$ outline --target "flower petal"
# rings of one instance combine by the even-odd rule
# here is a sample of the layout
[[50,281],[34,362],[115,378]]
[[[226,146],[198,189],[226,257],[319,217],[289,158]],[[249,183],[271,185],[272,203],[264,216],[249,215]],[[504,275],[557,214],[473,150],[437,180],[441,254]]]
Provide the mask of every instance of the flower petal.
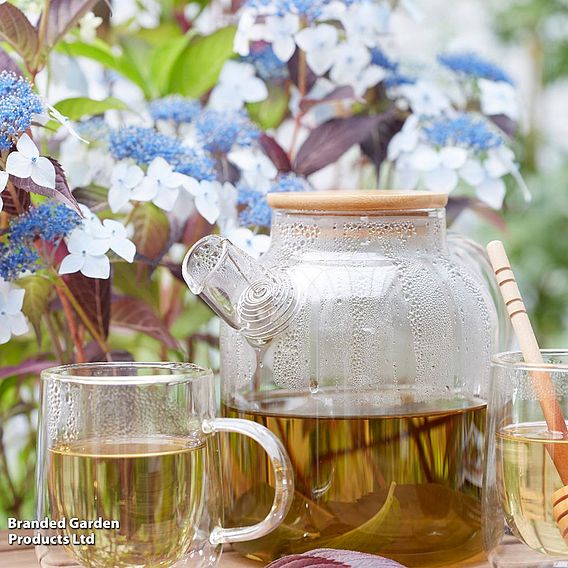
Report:
[[32,170],[32,164],[31,159],[27,158],[22,154],[18,152],[13,152],[8,155],[6,166],[6,172],[17,177],[22,178],[29,178],[31,174]]
[[110,263],[109,258],[105,255],[95,256],[87,255],[83,266],[81,270],[82,274],[90,278],[108,279],[110,275]]
[[12,288],[8,293],[6,303],[5,312],[10,315],[14,315],[21,311],[25,295],[25,290],[18,288]]
[[118,239],[114,239],[111,243],[111,249],[119,256],[131,264],[133,262],[136,252],[136,246],[131,240],[124,238],[120,238]]
[[218,203],[214,201],[216,200],[208,199],[204,196],[200,196],[195,199],[195,204],[196,208],[201,215],[211,224],[215,223],[219,217],[220,213],[220,209]]
[[26,318],[22,312],[16,314],[8,316],[12,335],[21,335],[26,333],[29,329]]
[[31,160],[33,158],[38,158],[40,154],[38,149],[33,141],[29,135],[24,133],[20,138],[16,146],[19,153],[20,153],[25,157]]
[[63,259],[59,268],[59,274],[66,274],[75,273],[82,269],[84,262],[84,257],[81,255],[72,253],[67,256]]
[[433,148],[424,144],[419,144],[410,157],[410,163],[412,168],[423,172],[431,171],[437,168],[441,162],[440,154]]
[[450,146],[441,149],[440,153],[440,157],[443,165],[448,168],[454,169],[458,169],[463,167],[467,160],[468,155],[467,151],[463,148]]
[[0,192],[1,192],[6,188],[9,177],[9,173],[2,171],[0,171]]
[[151,200],[155,205],[166,211],[172,211],[175,203],[179,195],[179,188],[171,189],[164,187],[162,187],[158,194]]
[[487,178],[485,181],[476,187],[476,193],[479,199],[494,209],[501,209],[506,192],[506,186],[502,179],[495,179]]
[[459,180],[457,173],[454,170],[440,166],[434,170],[424,173],[423,178],[426,188],[431,191],[449,193],[455,189]]
[[131,190],[128,198],[136,201],[145,202],[153,200],[158,194],[158,186],[155,178],[147,177],[142,180],[140,184]]
[[31,174],[31,178],[37,185],[55,190],[56,175],[55,168],[51,161],[44,157],[38,157],[34,163],[32,163]]
[[466,162],[466,164],[460,169],[459,173],[463,180],[470,185],[474,187],[482,183],[485,178],[486,173],[482,165],[478,160],[471,159]]
[[123,188],[119,186],[112,186],[108,193],[107,198],[110,208],[113,213],[116,213],[129,202],[129,193]]
[[296,45],[292,36],[281,36],[276,38],[272,44],[272,46],[274,53],[279,60],[285,63],[289,61],[292,57],[295,51]]
[[246,82],[245,99],[243,99],[247,102],[258,102],[264,100],[268,97],[268,90],[265,83],[260,79],[255,77],[250,79]]

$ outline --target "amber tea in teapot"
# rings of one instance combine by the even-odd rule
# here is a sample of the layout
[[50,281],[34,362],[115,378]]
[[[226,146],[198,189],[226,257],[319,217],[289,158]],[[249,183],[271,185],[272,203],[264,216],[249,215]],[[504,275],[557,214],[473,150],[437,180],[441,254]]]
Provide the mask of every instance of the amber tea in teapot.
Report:
[[[480,552],[480,503],[486,383],[491,352],[499,342],[499,316],[488,280],[484,278],[483,258],[473,262],[475,246],[446,238],[444,194],[361,191],[272,194],[267,197],[274,210],[271,247],[257,262],[221,237],[207,236],[189,251],[183,266],[186,282],[224,319],[221,335],[222,408],[226,416],[246,418],[266,426],[285,443],[294,470],[296,491],[293,507],[277,531],[264,538],[237,546],[242,553],[266,561],[278,556],[318,548],[347,548],[389,556],[411,567],[444,566]],[[227,437],[224,444],[225,487],[231,498],[225,513],[232,523],[246,524],[267,514],[274,493],[270,470],[255,445]]]

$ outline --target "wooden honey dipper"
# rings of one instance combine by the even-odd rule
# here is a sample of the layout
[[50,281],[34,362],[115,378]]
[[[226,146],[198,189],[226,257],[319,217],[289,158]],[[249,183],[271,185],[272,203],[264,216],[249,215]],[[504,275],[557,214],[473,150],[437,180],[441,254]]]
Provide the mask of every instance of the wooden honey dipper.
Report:
[[[525,362],[531,364],[544,366],[544,361],[506,252],[501,241],[493,241],[487,245],[487,251],[503,298]],[[568,431],[562,410],[556,398],[554,385],[548,372],[535,370],[530,373],[534,389],[538,397],[549,431],[561,432],[564,438],[568,440]],[[564,540],[568,543],[568,444],[558,444],[556,448],[549,444],[546,447],[564,486],[553,493],[552,497],[553,509],[553,514]]]

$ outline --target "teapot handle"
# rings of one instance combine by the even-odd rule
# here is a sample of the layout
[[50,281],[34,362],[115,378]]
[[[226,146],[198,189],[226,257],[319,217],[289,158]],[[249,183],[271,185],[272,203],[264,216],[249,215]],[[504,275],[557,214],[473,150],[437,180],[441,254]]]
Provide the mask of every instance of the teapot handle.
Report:
[[496,346],[497,351],[506,351],[511,349],[514,337],[507,311],[494,276],[492,267],[485,249],[475,241],[459,233],[452,231],[447,232],[447,242],[450,255],[459,265],[467,267],[471,273],[478,277],[484,286],[488,290],[498,318],[498,340]]

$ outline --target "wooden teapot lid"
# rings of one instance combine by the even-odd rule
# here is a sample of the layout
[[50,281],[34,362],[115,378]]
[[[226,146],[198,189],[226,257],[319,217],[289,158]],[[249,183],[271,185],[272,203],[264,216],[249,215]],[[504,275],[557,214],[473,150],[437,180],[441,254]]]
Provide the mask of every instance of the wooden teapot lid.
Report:
[[448,201],[448,195],[444,193],[434,193],[422,191],[367,190],[343,191],[331,191],[289,192],[269,193],[267,197],[269,205],[274,209],[317,211],[359,212],[366,211],[397,211],[444,208]]

